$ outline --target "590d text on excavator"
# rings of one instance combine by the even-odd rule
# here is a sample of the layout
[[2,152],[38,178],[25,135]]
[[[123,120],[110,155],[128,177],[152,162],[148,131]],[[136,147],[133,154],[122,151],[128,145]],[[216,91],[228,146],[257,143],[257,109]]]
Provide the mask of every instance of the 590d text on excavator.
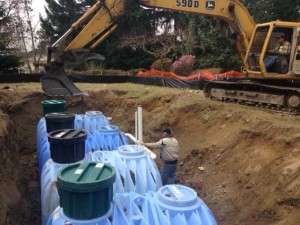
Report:
[[[137,0],[99,0],[92,7],[83,14],[81,18],[72,25],[69,30],[50,47],[48,52],[48,66],[46,69],[46,74],[41,80],[44,91],[49,95],[70,94],[75,94],[80,92],[72,82],[68,80],[66,73],[63,71],[62,64],[65,60],[73,60],[78,57],[78,51],[81,58],[87,57],[86,51],[80,51],[82,49],[93,49],[98,45],[110,34],[117,28],[118,22],[125,13],[129,11],[131,7],[137,4],[144,7],[164,9],[184,12],[201,14],[216,17],[227,22],[234,34],[237,49],[244,65],[243,71],[246,75],[248,79],[237,79],[234,81],[212,81],[207,83],[204,88],[204,92],[206,96],[220,100],[227,101],[233,101],[270,106],[291,111],[300,111],[300,22],[290,22],[276,21],[260,24],[256,24],[246,8],[239,0]],[[264,60],[268,55],[269,50],[274,49],[278,39],[281,35],[285,35],[287,41],[291,43],[290,54],[278,57],[272,69],[265,69]],[[87,22],[87,23],[77,36],[69,43],[61,57],[51,62],[51,53],[53,48],[59,44],[74,30],[78,29],[81,24]]]

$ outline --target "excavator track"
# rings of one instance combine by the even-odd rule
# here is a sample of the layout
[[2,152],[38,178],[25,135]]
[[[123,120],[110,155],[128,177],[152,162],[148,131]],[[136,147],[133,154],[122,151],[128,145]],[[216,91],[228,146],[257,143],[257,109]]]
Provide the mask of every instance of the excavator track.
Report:
[[286,113],[296,115],[300,114],[300,87],[297,87],[297,85],[287,86],[280,86],[267,83],[263,83],[255,81],[247,80],[240,80],[235,82],[225,81],[214,81],[206,83],[203,90],[205,97],[207,97],[221,101],[237,103],[241,104],[255,107],[259,107]]

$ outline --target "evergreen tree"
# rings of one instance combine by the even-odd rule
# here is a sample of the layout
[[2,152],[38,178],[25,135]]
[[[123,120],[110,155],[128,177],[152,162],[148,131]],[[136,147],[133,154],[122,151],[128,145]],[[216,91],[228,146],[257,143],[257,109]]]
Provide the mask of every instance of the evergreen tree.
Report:
[[20,64],[19,59],[17,56],[9,54],[3,55],[0,54],[0,73],[4,72],[4,73],[12,70],[17,68]]
[[259,5],[257,1],[258,0],[241,0],[241,1],[246,7],[256,22],[256,23],[260,23],[272,21],[277,20],[299,22],[300,20],[300,0],[284,0],[286,1],[278,0],[263,0],[259,1]]
[[[88,7],[92,5],[96,1],[88,0],[83,0],[79,1],[75,0],[45,0],[46,2],[45,13],[46,11],[46,18],[40,17],[41,22],[41,26],[45,33],[50,39],[51,44],[55,41],[65,33],[75,21],[77,21]],[[76,34],[69,36],[71,37],[67,40],[71,40]]]

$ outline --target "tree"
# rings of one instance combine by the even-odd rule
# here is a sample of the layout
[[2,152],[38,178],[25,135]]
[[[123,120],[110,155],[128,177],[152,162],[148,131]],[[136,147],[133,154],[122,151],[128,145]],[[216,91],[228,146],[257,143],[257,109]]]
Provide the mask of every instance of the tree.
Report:
[[16,1],[1,1],[0,4],[0,71],[2,72],[6,72],[13,69],[17,68],[19,65],[19,58],[11,53],[15,48],[15,44],[16,44],[14,37],[14,17],[13,13],[17,3]]
[[3,55],[0,54],[0,71],[5,73],[16,68],[20,65],[19,58],[16,56],[11,54],[7,54]]
[[[300,22],[300,0],[288,0],[284,1],[276,0],[272,0],[274,1],[269,1],[269,4],[268,4],[270,11],[271,16],[271,20],[283,20],[287,21]],[[283,6],[282,4],[283,2]]]
[[35,67],[35,71],[38,72],[37,70],[39,63],[42,51],[45,50],[44,44],[40,41],[37,28],[37,24],[33,24],[32,15],[32,7],[31,9],[32,0],[9,0],[5,1],[0,1],[0,53],[5,54],[9,53],[20,54],[24,53],[25,60],[24,60],[30,72],[34,71],[33,70],[29,61],[29,54],[32,53],[33,63]]
[[275,20],[290,21],[300,21],[300,0],[284,0],[286,1],[278,0],[263,0],[259,1],[259,5],[256,0],[242,0],[243,3],[249,11],[250,13],[253,17],[256,22],[259,23],[267,22]]
[[[33,25],[32,14],[32,7],[31,9],[32,0],[19,0],[15,8],[15,28],[18,42],[19,46],[18,47],[21,51],[25,52],[25,61],[26,65],[30,72],[30,73],[35,72],[39,72],[38,70],[42,53],[45,52],[45,46],[44,41],[41,41],[40,38],[41,37],[40,33],[37,29],[37,23]],[[31,57],[33,61],[34,71],[31,65],[31,61]]]
[[135,51],[139,49],[150,55],[152,55],[155,60],[156,58],[155,65],[156,69],[166,70],[167,71],[171,69],[170,67],[172,62],[175,58],[176,53],[179,48],[179,46],[176,40],[177,36],[175,33],[170,34],[166,33],[162,33],[164,34],[150,36],[144,35],[133,37],[132,36],[122,37],[120,44],[121,48],[128,47]]
[[14,10],[17,4],[17,1],[10,0],[8,1],[0,1],[0,53],[7,52],[8,52],[15,47],[15,41],[14,37],[15,29]]
[[188,27],[186,33],[186,35],[182,37],[183,49],[183,54],[191,54],[196,56],[196,61],[195,63],[196,67],[200,68],[219,67],[225,69],[240,69],[241,61],[239,57],[235,48],[235,41],[229,37],[229,26],[225,22],[218,19],[201,15],[190,14],[187,15],[188,19]]
[[[79,1],[73,0],[45,0],[46,2],[45,13],[46,11],[46,17],[44,18],[40,16],[41,24],[42,29],[49,38],[50,43],[54,42],[66,32],[75,21],[77,21],[87,8],[96,2],[92,0],[83,0]],[[71,35],[67,41],[69,41],[76,35],[76,31],[75,34]]]

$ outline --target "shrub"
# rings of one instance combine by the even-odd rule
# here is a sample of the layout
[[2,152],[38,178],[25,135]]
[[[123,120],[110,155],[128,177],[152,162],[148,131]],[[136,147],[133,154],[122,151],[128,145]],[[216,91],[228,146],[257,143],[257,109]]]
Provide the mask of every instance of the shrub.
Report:
[[171,71],[172,61],[171,59],[167,58],[162,58],[157,60],[152,63],[151,68],[154,69],[168,72]]
[[19,59],[17,56],[13,55],[4,55],[0,54],[0,71],[3,72],[16,69],[20,64]]
[[190,75],[193,70],[193,66],[195,61],[195,56],[191,55],[184,55],[180,57],[179,60],[175,61],[172,65],[172,71],[177,74],[179,75],[186,76]]
[[95,74],[99,74],[102,75],[105,67],[105,62],[101,60],[93,60],[85,62],[84,67],[85,67],[85,71],[89,73]]

